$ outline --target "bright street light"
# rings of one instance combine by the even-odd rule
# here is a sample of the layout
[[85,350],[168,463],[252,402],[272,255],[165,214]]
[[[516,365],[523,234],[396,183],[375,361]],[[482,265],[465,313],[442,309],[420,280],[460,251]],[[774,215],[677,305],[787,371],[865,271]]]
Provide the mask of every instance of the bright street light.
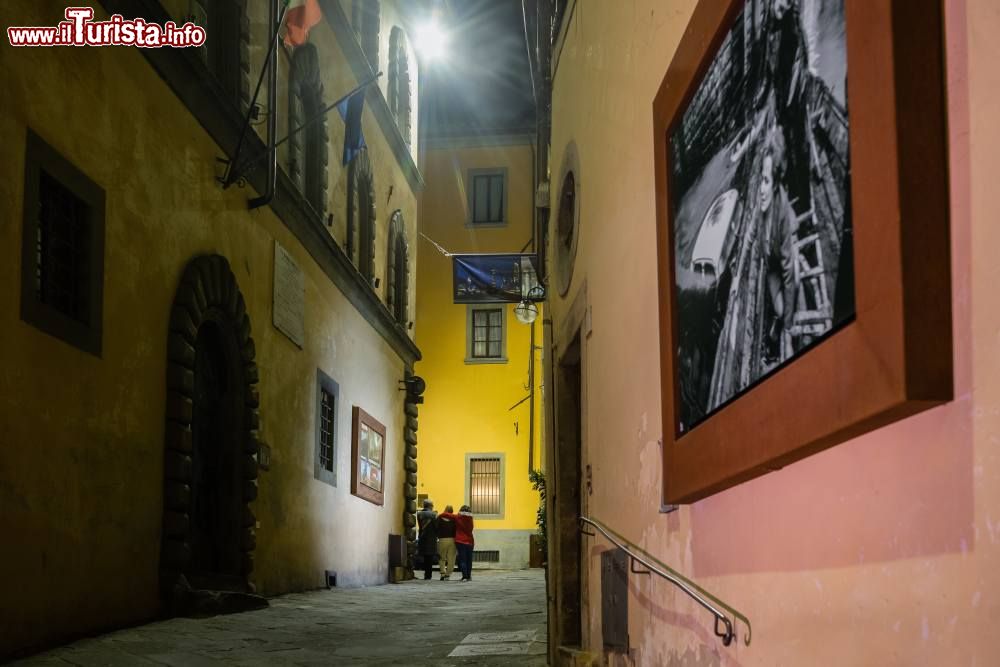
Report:
[[423,57],[430,61],[442,58],[446,51],[448,43],[448,35],[442,28],[436,14],[416,27],[415,32],[415,48]]

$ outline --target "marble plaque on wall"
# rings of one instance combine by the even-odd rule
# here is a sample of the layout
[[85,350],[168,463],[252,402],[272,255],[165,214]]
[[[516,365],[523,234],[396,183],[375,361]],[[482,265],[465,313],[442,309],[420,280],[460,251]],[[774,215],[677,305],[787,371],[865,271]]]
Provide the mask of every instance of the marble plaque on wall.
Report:
[[292,256],[275,239],[274,250],[273,314],[273,325],[299,347],[302,348],[304,343],[304,275]]

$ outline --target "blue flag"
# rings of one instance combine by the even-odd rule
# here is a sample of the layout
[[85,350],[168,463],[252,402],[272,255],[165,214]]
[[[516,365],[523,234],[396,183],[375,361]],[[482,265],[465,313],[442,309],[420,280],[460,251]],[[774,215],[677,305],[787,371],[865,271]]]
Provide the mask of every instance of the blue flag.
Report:
[[343,152],[343,165],[348,165],[361,150],[366,146],[362,130],[362,117],[365,89],[361,89],[337,105],[337,109],[345,123],[345,136]]

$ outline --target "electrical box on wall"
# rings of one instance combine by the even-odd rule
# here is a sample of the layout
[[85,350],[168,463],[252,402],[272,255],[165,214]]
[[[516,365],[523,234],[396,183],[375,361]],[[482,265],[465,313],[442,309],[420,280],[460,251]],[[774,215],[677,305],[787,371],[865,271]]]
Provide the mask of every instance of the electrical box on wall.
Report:
[[629,557],[624,550],[618,548],[601,552],[601,602],[603,646],[606,651],[628,652],[628,583]]

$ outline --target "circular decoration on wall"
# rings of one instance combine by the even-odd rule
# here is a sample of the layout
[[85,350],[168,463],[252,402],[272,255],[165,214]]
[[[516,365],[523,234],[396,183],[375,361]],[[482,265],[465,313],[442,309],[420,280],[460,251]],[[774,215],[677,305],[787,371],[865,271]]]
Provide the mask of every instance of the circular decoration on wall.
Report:
[[561,172],[557,216],[554,230],[555,240],[553,250],[555,261],[557,288],[560,296],[565,296],[571,285],[579,236],[580,213],[579,201],[580,191],[578,154],[575,142],[569,142],[565,152]]

